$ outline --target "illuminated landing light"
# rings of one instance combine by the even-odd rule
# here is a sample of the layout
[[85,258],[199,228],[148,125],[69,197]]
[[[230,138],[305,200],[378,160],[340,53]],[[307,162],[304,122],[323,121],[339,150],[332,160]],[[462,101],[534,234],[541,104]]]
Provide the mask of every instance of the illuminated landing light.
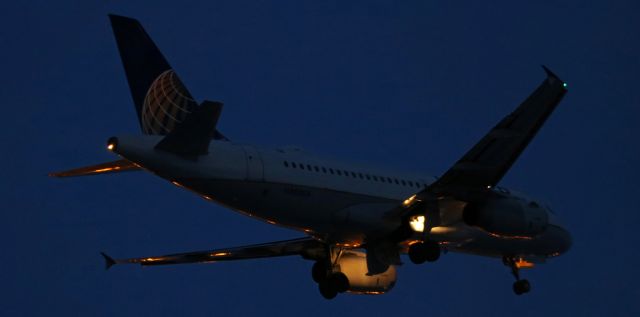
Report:
[[100,173],[112,171],[118,170],[121,168],[117,166],[113,167],[111,167],[100,169],[95,170],[94,172],[96,173]]
[[414,195],[410,197],[403,201],[403,205],[406,206],[408,206],[415,200],[416,196],[417,195]]
[[412,230],[416,231],[417,232],[423,232],[425,227],[425,216],[423,215],[419,215],[417,216],[412,216],[409,220],[409,224]]
[[534,263],[529,262],[521,258],[516,262],[515,263],[516,267],[520,269],[521,268],[532,268],[535,266]]
[[563,83],[563,87],[566,88],[568,87],[568,85],[565,81],[565,83]]
[[161,260],[160,258],[156,258],[148,257],[150,258],[146,258],[142,261],[147,262],[153,262]]
[[230,252],[219,252],[217,253],[212,253],[211,256],[214,257],[220,257],[230,255]]
[[112,137],[107,140],[107,148],[109,151],[113,151],[117,149],[116,148],[118,144],[118,140],[116,137]]

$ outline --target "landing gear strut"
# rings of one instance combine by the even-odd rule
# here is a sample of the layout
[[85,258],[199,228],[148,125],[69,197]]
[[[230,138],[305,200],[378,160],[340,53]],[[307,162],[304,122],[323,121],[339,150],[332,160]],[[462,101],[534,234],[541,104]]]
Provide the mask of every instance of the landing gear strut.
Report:
[[511,268],[512,275],[516,278],[516,282],[514,282],[513,286],[513,290],[516,295],[521,295],[529,292],[531,288],[529,281],[525,279],[520,279],[519,270],[518,266],[516,264],[516,259],[509,257],[504,257],[503,260],[504,263]]
[[332,299],[336,297],[338,293],[345,293],[349,288],[349,281],[347,277],[344,273],[335,270],[337,261],[343,252],[340,250],[333,250],[328,253],[333,260],[325,259],[321,259],[315,262],[312,268],[312,277],[315,282],[318,283],[318,287],[321,294],[325,299]]
[[421,264],[425,262],[433,262],[439,259],[440,255],[440,247],[438,243],[430,240],[427,240],[423,242],[418,242],[410,245],[408,252],[409,257],[411,261],[415,264]]

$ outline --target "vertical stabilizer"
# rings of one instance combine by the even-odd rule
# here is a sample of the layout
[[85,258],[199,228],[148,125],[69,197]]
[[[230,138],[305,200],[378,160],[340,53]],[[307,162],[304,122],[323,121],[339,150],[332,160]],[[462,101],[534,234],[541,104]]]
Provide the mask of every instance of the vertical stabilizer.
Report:
[[142,130],[146,134],[155,134],[164,135],[168,133],[191,112],[196,108],[197,104],[190,93],[173,70],[163,55],[138,21],[131,18],[114,15],[109,15],[115,37]]

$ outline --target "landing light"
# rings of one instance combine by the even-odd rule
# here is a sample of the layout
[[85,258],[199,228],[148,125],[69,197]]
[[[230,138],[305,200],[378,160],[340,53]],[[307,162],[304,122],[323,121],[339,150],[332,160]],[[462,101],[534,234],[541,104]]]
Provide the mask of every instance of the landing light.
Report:
[[115,148],[115,145],[113,143],[109,143],[111,144],[108,144],[107,149],[111,151]]
[[422,232],[424,231],[425,223],[425,216],[423,215],[420,215],[416,216],[412,216],[409,220],[409,224],[412,230],[416,231],[417,232]]
[[403,205],[406,206],[408,206],[415,200],[416,196],[417,195],[414,195],[410,197],[403,201]]
[[563,82],[563,87],[566,88],[567,88],[568,84],[565,82],[564,84]]

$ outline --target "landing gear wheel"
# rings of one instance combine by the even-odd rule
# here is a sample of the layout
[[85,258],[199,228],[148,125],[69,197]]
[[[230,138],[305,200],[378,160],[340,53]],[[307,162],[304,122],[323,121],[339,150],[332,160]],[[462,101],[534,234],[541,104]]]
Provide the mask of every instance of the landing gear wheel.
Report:
[[421,264],[425,262],[434,262],[439,259],[440,255],[440,247],[437,242],[431,241],[427,241],[425,242],[420,242],[410,245],[408,252],[409,257],[411,261],[415,264]]
[[328,279],[324,279],[319,282],[319,290],[321,294],[324,298],[329,300],[334,298],[337,296],[338,292],[334,287],[330,280]]
[[530,284],[528,280],[524,279],[523,280],[519,280],[514,283],[513,286],[514,293],[517,295],[521,295],[529,292],[530,290]]
[[323,280],[326,280],[327,276],[327,269],[326,264],[322,261],[316,261],[312,267],[312,276],[313,280],[317,283],[319,283]]
[[349,281],[347,277],[344,273],[340,272],[332,273],[329,277],[329,281],[332,286],[338,293],[342,293],[346,292],[349,288]]

